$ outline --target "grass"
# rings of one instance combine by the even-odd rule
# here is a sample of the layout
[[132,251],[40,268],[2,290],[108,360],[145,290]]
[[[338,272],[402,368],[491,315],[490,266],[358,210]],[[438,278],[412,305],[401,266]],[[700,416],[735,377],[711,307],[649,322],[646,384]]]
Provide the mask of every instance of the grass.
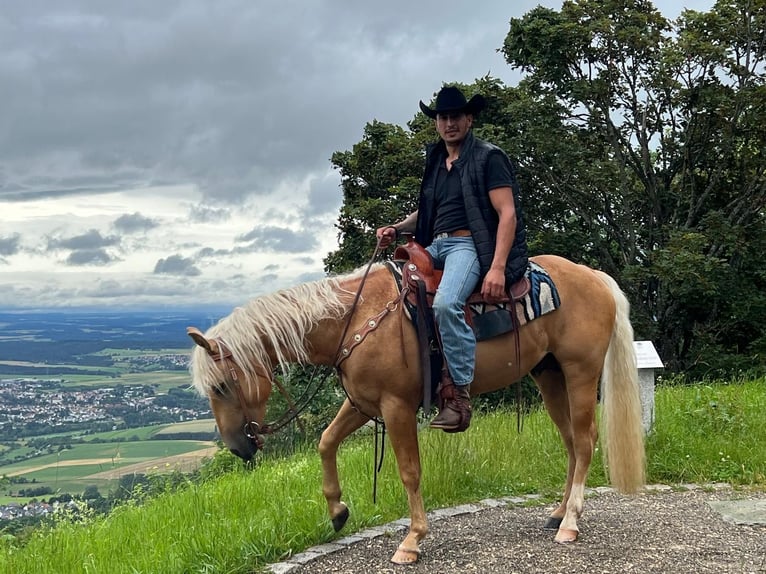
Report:
[[664,387],[655,396],[656,423],[647,443],[649,478],[656,482],[733,482],[737,484],[764,485],[766,481],[766,426],[763,421],[766,410],[766,379],[727,385],[696,385],[688,387]]
[[[263,460],[253,471],[238,470],[203,484],[191,484],[180,492],[163,495],[140,506],[124,506],[106,518],[93,518],[81,523],[61,521],[52,529],[36,531],[23,547],[0,543],[0,571],[20,573],[129,572],[175,573],[208,572],[245,573],[334,537],[320,489],[322,469],[312,449],[283,460]],[[762,420],[766,407],[766,380],[724,385],[659,388],[656,399],[656,425],[647,443],[649,481],[671,483],[728,481],[733,484],[766,488],[766,432]],[[545,413],[536,412],[526,417],[522,434],[516,433],[513,413],[495,413],[476,416],[469,432],[455,436],[429,430],[421,431],[422,485],[427,509],[501,496],[534,492],[559,497],[565,473],[565,457],[556,431]],[[372,449],[370,437],[358,437],[340,449],[339,473],[352,516],[342,535],[406,516],[407,506],[392,454],[389,448],[379,480],[377,505],[372,503]],[[606,483],[597,452],[588,485],[597,486]]]

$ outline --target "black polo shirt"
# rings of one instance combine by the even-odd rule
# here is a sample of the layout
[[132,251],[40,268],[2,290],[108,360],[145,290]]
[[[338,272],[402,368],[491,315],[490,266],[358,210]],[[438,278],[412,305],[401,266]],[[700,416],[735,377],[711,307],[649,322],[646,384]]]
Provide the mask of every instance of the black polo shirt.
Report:
[[[446,167],[446,155],[444,153],[437,163],[437,170],[435,186],[435,210],[434,235],[461,229],[469,229],[458,169],[453,168],[448,171]],[[515,183],[508,164],[499,153],[491,153],[487,161],[486,170],[487,194],[491,190],[502,187],[512,187]]]

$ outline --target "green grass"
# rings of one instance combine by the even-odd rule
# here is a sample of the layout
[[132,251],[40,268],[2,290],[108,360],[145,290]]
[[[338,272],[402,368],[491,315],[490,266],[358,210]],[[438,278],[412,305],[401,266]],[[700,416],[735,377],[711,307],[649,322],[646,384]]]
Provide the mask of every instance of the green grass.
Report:
[[657,482],[733,482],[739,484],[763,485],[766,481],[766,408],[766,379],[756,381],[722,385],[695,385],[688,387],[667,387],[660,389],[655,398],[655,426],[647,442],[649,478]]
[[[153,499],[138,507],[125,506],[107,517],[74,524],[62,521],[53,530],[36,532],[24,547],[15,547],[11,540],[0,546],[0,571],[17,573],[132,572],[172,573],[203,572],[246,573],[338,535],[333,534],[321,493],[321,469],[316,453],[303,452],[284,460],[265,460],[252,471],[238,470],[211,481]],[[728,481],[733,484],[766,488],[766,437],[762,422],[766,406],[766,382],[762,380],[741,384],[659,388],[656,400],[656,426],[647,443],[649,482],[679,483]],[[469,432],[457,436],[424,429],[420,435],[423,470],[422,486],[427,510],[492,497],[534,492],[559,497],[565,474],[565,456],[557,434],[546,414],[537,411],[525,418],[523,433],[517,435],[513,413],[498,413],[476,416]],[[372,440],[364,435],[343,446],[339,454],[339,473],[352,518],[341,535],[407,515],[405,495],[397,474],[392,451],[388,449],[379,481],[378,504],[371,503]],[[590,487],[605,484],[598,452],[589,478]]]

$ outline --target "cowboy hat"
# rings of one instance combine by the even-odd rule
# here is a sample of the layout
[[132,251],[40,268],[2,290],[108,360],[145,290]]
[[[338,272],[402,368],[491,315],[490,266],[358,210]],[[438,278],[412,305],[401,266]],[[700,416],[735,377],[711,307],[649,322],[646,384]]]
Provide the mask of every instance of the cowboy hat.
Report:
[[486,100],[482,95],[478,94],[474,95],[470,100],[466,100],[465,96],[457,87],[451,86],[446,86],[441,89],[437,95],[434,109],[429,108],[421,100],[419,104],[424,114],[433,119],[439,114],[453,114],[460,113],[475,114],[481,111],[486,105]]

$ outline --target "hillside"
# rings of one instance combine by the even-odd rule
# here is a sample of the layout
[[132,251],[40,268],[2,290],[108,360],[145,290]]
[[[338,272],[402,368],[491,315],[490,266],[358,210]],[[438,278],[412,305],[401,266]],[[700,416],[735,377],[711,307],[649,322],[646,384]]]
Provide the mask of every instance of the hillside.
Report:
[[143,310],[111,312],[89,310],[55,311],[40,310],[0,311],[0,439],[0,477],[5,477],[1,494],[21,501],[51,493],[79,494],[89,486],[108,490],[124,473],[195,469],[200,458],[210,453],[216,435],[208,403],[189,388],[188,353],[190,346],[185,330],[187,325],[206,327],[217,320],[218,316],[193,311]]

